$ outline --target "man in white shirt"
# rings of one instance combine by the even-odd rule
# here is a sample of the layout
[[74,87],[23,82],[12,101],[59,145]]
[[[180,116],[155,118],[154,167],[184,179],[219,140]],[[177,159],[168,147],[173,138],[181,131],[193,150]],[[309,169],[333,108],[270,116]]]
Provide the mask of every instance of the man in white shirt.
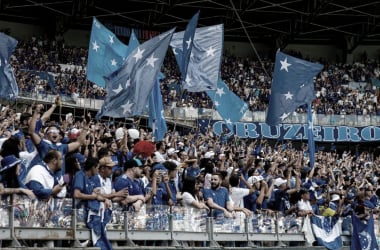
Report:
[[244,197],[253,193],[253,189],[249,183],[246,184],[248,188],[243,188],[239,187],[240,182],[243,177],[245,184],[246,182],[243,176],[242,178],[240,173],[233,172],[230,177],[229,179],[230,189],[230,194],[231,198],[234,203],[234,207],[235,206],[242,208],[244,207],[244,201],[243,199]]
[[310,202],[310,195],[308,190],[302,189],[299,191],[300,199],[297,204],[298,210],[298,215],[300,216],[313,215],[313,209]]
[[61,169],[62,164],[63,160],[61,152],[54,150],[50,150],[46,155],[43,162],[41,164],[33,166],[27,175],[25,181],[26,186],[31,189],[38,199],[48,199],[56,195],[63,189],[65,184],[62,178],[58,179],[54,174]]

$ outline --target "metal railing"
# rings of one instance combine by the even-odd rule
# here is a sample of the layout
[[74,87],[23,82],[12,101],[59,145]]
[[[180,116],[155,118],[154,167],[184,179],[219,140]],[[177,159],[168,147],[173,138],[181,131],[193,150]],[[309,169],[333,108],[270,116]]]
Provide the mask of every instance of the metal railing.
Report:
[[[256,242],[288,242],[292,241],[305,242],[305,236],[302,230],[303,218],[292,216],[283,217],[276,214],[262,213],[247,217],[242,213],[237,213],[236,218],[210,218],[206,210],[182,207],[156,206],[145,206],[138,212],[128,211],[117,203],[113,203],[112,221],[107,226],[107,235],[110,241],[125,241],[129,245],[134,245],[134,241],[168,241],[173,247],[184,241],[201,241],[207,246],[217,246],[221,242],[229,242],[233,245],[237,242],[245,242],[252,245]],[[31,200],[22,196],[14,196],[13,199],[4,200],[0,210],[0,240],[12,240],[12,246],[20,246],[18,242],[22,240],[66,240],[74,242],[73,246],[80,246],[79,241],[91,239],[90,231],[86,226],[86,221],[84,209],[72,209],[73,200],[69,198],[63,199],[51,199],[47,202],[45,201]],[[349,241],[350,235],[346,235],[345,241]]]

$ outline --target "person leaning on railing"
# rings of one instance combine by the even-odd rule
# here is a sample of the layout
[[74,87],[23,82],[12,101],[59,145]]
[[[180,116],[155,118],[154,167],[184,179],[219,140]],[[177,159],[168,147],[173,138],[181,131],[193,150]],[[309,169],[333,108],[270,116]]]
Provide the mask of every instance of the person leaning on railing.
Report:
[[120,202],[128,208],[132,208],[136,212],[140,210],[146,202],[145,191],[143,188],[143,184],[140,181],[141,174],[143,170],[143,165],[139,166],[139,163],[134,159],[124,162],[124,174],[117,178],[114,184],[115,191],[118,192],[126,188],[128,189],[128,196]]
[[101,188],[97,187],[92,178],[97,175],[99,164],[98,158],[88,158],[85,163],[84,168],[76,173],[74,177],[72,191],[73,189],[73,198],[75,198],[77,203],[75,207],[77,208],[84,207],[84,218],[87,224],[87,226],[91,231],[93,245],[101,248],[102,250],[107,249],[113,249],[107,237],[105,229],[107,221],[104,216],[105,209],[112,206],[112,202],[101,194]]
[[187,207],[192,207],[201,209],[205,209],[208,211],[210,210],[208,206],[202,201],[198,200],[196,193],[199,192],[200,186],[197,182],[195,177],[191,176],[188,176],[184,179],[182,193],[182,198],[181,202],[182,206]]
[[25,185],[30,189],[31,189],[38,199],[43,199],[43,200],[51,198],[59,194],[62,190],[66,190],[65,185],[63,178],[58,179],[55,174],[60,171],[63,161],[62,155],[59,151],[55,150],[51,150],[47,152],[44,161],[39,164],[32,166],[25,179]]
[[0,195],[19,194],[26,194],[29,198],[34,199],[36,198],[32,190],[25,188],[21,187],[18,178],[19,173],[20,175],[20,168],[21,160],[17,158],[13,155],[9,155],[4,157],[1,161],[0,173],[1,177],[0,188]]

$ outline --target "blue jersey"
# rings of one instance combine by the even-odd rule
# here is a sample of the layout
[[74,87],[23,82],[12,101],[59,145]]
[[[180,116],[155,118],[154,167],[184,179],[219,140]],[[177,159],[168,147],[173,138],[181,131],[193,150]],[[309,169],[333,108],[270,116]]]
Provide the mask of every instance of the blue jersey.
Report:
[[142,187],[140,181],[135,179],[135,180],[130,179],[127,175],[123,175],[117,178],[114,184],[115,191],[117,192],[125,188],[128,188],[128,191],[129,195],[144,195],[144,192]]
[[[81,193],[90,195],[91,194],[92,194],[95,187],[95,183],[87,176],[83,170],[79,170],[75,175],[73,179],[72,187],[73,193],[75,189],[78,189]],[[85,209],[89,209],[94,211],[98,211],[100,206],[100,202],[96,200],[91,200],[85,201],[87,200],[81,200],[76,204],[76,208],[80,208],[80,207],[84,206]]]
[[[228,191],[227,189],[223,187],[220,187],[216,189],[204,189],[204,194],[203,192],[204,200],[206,201],[211,198],[213,201],[215,203],[220,206],[226,209],[227,203],[230,200]],[[213,214],[214,218],[215,218],[222,215],[223,213],[223,211],[214,209],[213,212]]]
[[[163,183],[159,183],[156,190],[156,194],[152,196],[152,199],[151,204],[154,205],[165,205],[167,204],[167,200],[164,200],[167,195],[166,188],[162,185],[161,184]],[[152,188],[152,183],[149,183],[145,189],[145,192],[148,193]]]
[[[44,159],[47,153],[51,150],[56,150],[60,152],[61,152],[63,158],[68,152],[68,144],[56,143],[52,143],[51,141],[43,139],[37,146],[37,149],[41,159]],[[56,172],[55,175],[58,177],[62,176],[65,172],[65,161],[63,161],[62,165],[61,170]]]

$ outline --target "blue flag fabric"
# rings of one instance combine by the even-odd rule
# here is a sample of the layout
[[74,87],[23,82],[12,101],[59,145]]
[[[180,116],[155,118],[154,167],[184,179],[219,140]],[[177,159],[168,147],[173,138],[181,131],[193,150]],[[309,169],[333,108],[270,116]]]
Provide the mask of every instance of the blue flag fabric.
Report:
[[105,83],[104,77],[109,75],[116,70],[121,67],[126,56],[128,47],[124,44],[109,30],[94,17],[93,20],[90,39],[87,67],[87,79],[91,81],[99,86],[104,87]]
[[308,103],[308,111],[307,115],[308,127],[307,131],[308,135],[308,141],[309,157],[310,168],[314,167],[315,159],[315,145],[314,141],[313,124],[313,120],[311,107],[311,103]]
[[163,140],[164,137],[167,130],[166,120],[164,114],[162,98],[160,87],[160,80],[161,79],[157,78],[155,84],[154,84],[152,92],[149,98],[149,127],[152,128],[153,134],[155,141],[159,141]]
[[[221,62],[223,49],[223,39],[224,31],[223,24],[199,28],[196,29],[191,53],[186,75],[183,84],[183,88],[190,92],[200,92],[210,90],[216,90],[220,73]],[[181,65],[183,61],[183,53],[182,49],[185,32],[179,32],[174,34],[170,44],[175,55],[178,65]]]
[[379,250],[374,230],[374,222],[373,213],[371,213],[370,217],[367,223],[368,224],[366,224],[359,220],[355,214],[356,213],[352,213],[352,222],[353,230],[351,244],[351,250],[362,249],[375,250]]
[[184,35],[182,43],[182,56],[181,62],[179,65],[179,67],[183,80],[185,80],[192,50],[196,27],[198,22],[199,14],[199,10],[192,18],[189,22],[184,33]]
[[[162,72],[159,72],[154,85],[151,93],[149,97],[149,108],[148,106],[149,114],[149,127],[152,128],[153,134],[156,141],[159,141],[163,139],[165,134],[167,130],[166,120],[164,116],[163,110],[162,97],[160,87],[160,80],[166,77],[164,75]],[[128,55],[135,49],[139,46],[139,42],[133,30],[131,35],[128,46]]]
[[11,100],[17,99],[19,91],[15,76],[12,68],[9,62],[10,58],[16,47],[18,43],[18,41],[12,37],[9,36],[3,33],[0,33],[0,97]]
[[313,81],[313,77],[321,71],[323,67],[321,64],[309,62],[304,60],[293,57],[279,51],[277,51],[274,70],[274,75],[271,89],[271,93],[266,121],[267,124],[274,126],[282,122],[293,112],[300,106],[308,103],[315,99],[315,94]]
[[342,239],[340,233],[340,224],[338,223],[339,219],[338,217],[313,216],[310,219],[314,235],[319,245],[325,246],[328,250],[337,250],[342,248]]
[[96,116],[96,120],[103,116],[118,118],[130,117],[136,115],[140,115],[145,107],[149,96],[155,83],[169,45],[170,41],[175,29],[172,29],[143,43],[130,53],[121,68],[112,73],[109,77],[106,77],[107,82],[107,86],[111,87],[113,92],[112,97],[107,96],[105,101],[101,109]]
[[206,91],[207,94],[213,102],[215,108],[225,122],[226,125],[231,132],[233,132],[233,124],[241,119],[247,110],[249,106],[236,95],[236,94],[229,90],[228,86],[224,82],[223,80],[219,79],[217,87],[217,90],[210,91]]
[[133,50],[135,50],[140,44],[135,34],[134,30],[132,30],[129,41],[126,56],[129,56]]
[[57,92],[55,88],[56,84],[55,83],[55,75],[53,73],[49,72],[47,72],[47,80],[53,94],[57,94]]

